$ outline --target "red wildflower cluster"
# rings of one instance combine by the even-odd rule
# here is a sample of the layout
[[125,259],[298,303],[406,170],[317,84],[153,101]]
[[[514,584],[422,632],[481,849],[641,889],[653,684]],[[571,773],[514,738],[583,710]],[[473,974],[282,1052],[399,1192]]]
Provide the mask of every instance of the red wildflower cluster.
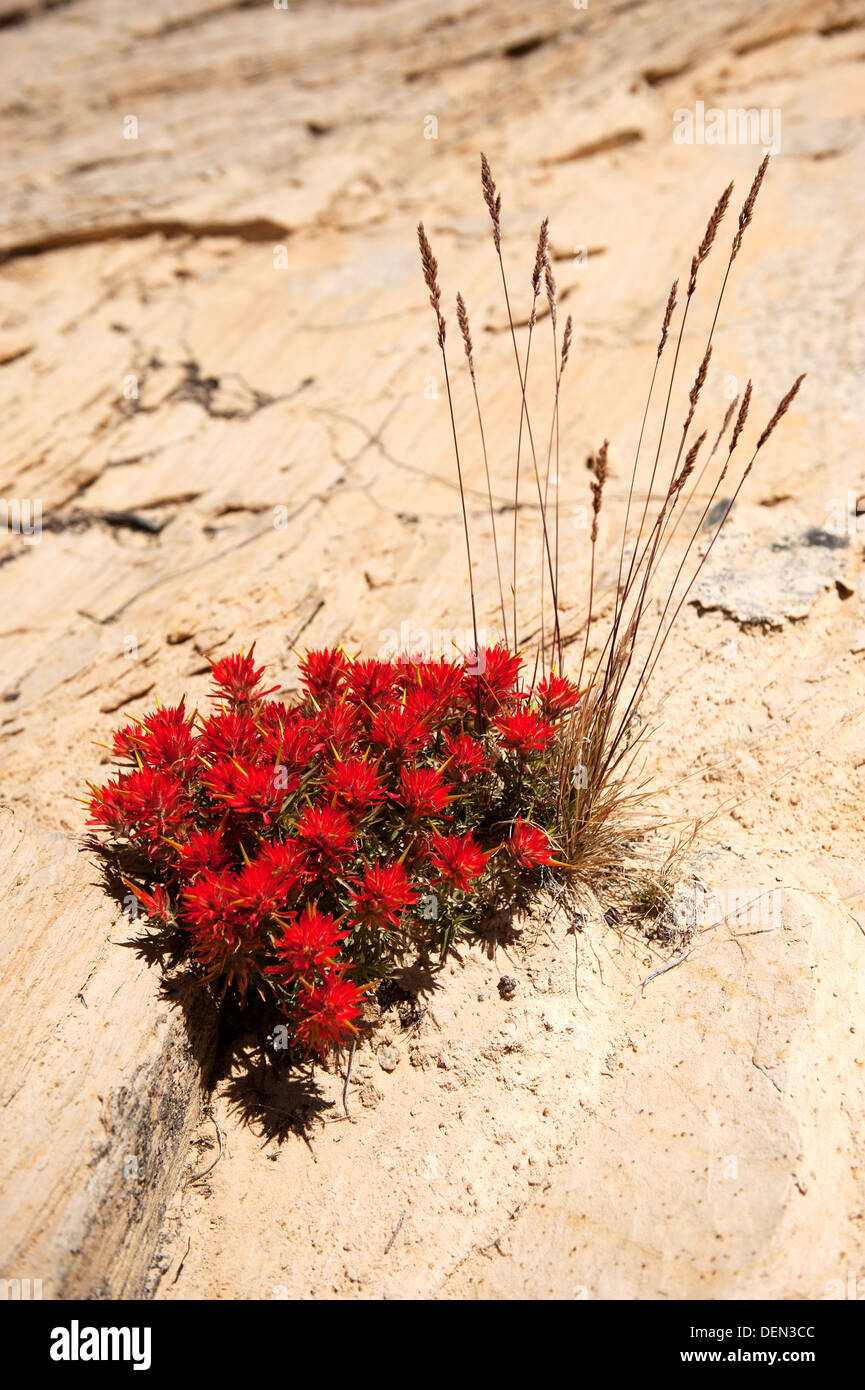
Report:
[[[109,837],[148,924],[173,941],[212,987],[259,995],[285,1011],[297,1047],[322,1054],[349,1041],[361,1018],[363,984],[383,973],[401,942],[431,931],[445,944],[487,910],[518,877],[555,861],[555,850],[537,818],[548,789],[556,728],[580,698],[573,684],[553,674],[540,682],[533,696],[520,689],[520,659],[494,646],[459,662],[352,660],[336,649],[310,652],[300,662],[302,697],[290,706],[274,699],[250,650],[212,663],[213,711],[202,715],[180,704],[161,707],[117,731],[111,748],[120,768],[102,787],[91,787],[89,823]],[[503,846],[501,824],[510,819],[514,828]]]

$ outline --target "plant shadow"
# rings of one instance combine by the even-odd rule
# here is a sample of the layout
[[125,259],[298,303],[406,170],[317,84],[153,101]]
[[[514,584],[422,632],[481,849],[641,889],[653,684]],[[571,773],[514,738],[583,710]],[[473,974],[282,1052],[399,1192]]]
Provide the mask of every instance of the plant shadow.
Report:
[[[243,1003],[230,996],[220,999],[188,965],[176,936],[161,936],[146,926],[146,918],[137,912],[126,878],[141,866],[126,856],[107,852],[101,843],[90,838],[82,845],[99,867],[101,887],[127,917],[130,929],[127,939],[117,942],[160,971],[159,997],[182,1011],[186,1032],[206,1090],[221,1092],[233,1117],[259,1137],[263,1146],[299,1139],[309,1146],[311,1135],[322,1124],[351,1121],[341,1098],[332,1100],[334,1071],[344,1078],[350,1061],[346,1050],[333,1059],[327,1072],[292,1048],[285,1018],[274,1005],[252,996]],[[414,941],[398,953],[389,974],[369,988],[365,1023],[367,1037],[383,1020],[403,1031],[418,1027],[425,1015],[429,1000],[444,987],[441,977],[445,962],[431,954],[429,945]],[[526,904],[516,902],[491,910],[482,928],[452,944],[447,957],[462,966],[462,950],[470,941],[492,959],[498,946],[512,944],[519,936],[518,916]]]

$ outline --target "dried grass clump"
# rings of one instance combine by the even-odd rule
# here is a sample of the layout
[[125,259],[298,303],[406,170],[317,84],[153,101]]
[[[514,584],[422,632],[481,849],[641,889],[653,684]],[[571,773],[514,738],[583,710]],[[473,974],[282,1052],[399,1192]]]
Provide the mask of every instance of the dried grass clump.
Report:
[[[673,392],[682,370],[681,356],[687,320],[703,266],[717,244],[734,189],[731,183],[717,200],[690,264],[686,293],[678,320],[679,280],[674,280],[667,299],[629,479],[612,610],[599,634],[595,609],[595,554],[607,477],[608,441],[594,459],[588,590],[578,683],[582,696],[561,726],[556,748],[554,822],[549,827],[572,874],[588,876],[618,863],[636,825],[648,829],[653,821],[646,784],[635,777],[634,760],[646,731],[639,716],[651,679],[677,617],[716,542],[761,450],[795,399],[804,377],[800,376],[779,403],[739,472],[730,504],[703,546],[696,546],[722,483],[729,475],[747,423],[752,395],[751,381],[727,409],[710,452],[697,473],[697,464],[710,427],[690,439],[711,364],[714,334],[731,270],[742,246],[768,166],[768,156],[762,161],[740,212],[711,321],[667,474],[663,474]],[[531,299],[524,344],[519,346],[502,252],[502,202],[486,156],[481,154],[481,188],[490,217],[515,363],[520,400],[513,485],[513,529],[510,595],[506,601],[491,477],[468,314],[462,294],[457,294],[457,316],[464,343],[482,446],[504,641],[515,653],[521,652],[518,516],[525,445],[532,464],[540,515],[540,635],[525,699],[531,703],[537,676],[564,674],[566,649],[576,637],[562,635],[559,599],[560,538],[558,485],[550,498],[551,469],[558,484],[561,386],[574,335],[569,316],[559,345],[557,292],[549,254],[549,219],[541,223],[530,280]],[[542,291],[546,294],[553,351],[553,376],[546,458],[537,446],[527,395],[533,340],[538,330],[537,308]],[[464,520],[473,624],[476,620],[474,581],[459,448],[447,361],[437,265],[421,225],[419,235],[424,274],[436,316],[438,342],[443,358]],[[670,340],[674,345],[657,441],[644,468],[642,456],[647,424]],[[683,552],[671,576],[660,568],[670,544],[684,523]],[[709,497],[698,516],[692,504],[703,483],[714,475]],[[720,449],[735,413],[735,422],[726,453]],[[655,487],[659,472],[667,478],[659,501]],[[636,500],[644,489],[642,509]]]

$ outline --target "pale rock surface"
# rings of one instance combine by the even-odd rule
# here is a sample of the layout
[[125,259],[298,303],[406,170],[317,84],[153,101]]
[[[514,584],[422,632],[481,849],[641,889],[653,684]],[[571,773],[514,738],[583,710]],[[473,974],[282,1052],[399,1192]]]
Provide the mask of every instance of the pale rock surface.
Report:
[[[296,682],[296,648],[337,642],[370,655],[404,633],[466,639],[469,618],[448,417],[413,231],[422,215],[439,260],[448,316],[463,291],[471,314],[496,499],[510,501],[519,400],[478,176],[478,149],[488,153],[503,196],[504,248],[517,320],[526,322],[537,223],[549,213],[562,313],[576,319],[562,404],[560,511],[563,625],[579,651],[588,569],[586,459],[608,434],[615,448],[599,543],[600,615],[607,613],[618,560],[616,537],[667,288],[684,275],[720,189],[735,177],[737,209],[760,158],[755,146],[675,145],[673,113],[704,104],[780,109],[784,138],[735,266],[701,406],[710,429],[731,392],[755,380],[750,430],[758,431],[800,371],[808,372],[799,402],[761,457],[730,521],[744,532],[743,558],[782,536],[824,527],[865,490],[861,455],[865,12],[858,0],[591,4],[583,12],[556,0],[309,0],[278,12],[270,3],[9,0],[2,6],[0,397],[5,425],[1,497],[43,507],[40,540],[1,533],[4,999],[2,1276],[42,1278],[47,1295],[821,1297],[831,1279],[862,1271],[862,539],[853,516],[831,572],[778,627],[685,606],[643,714],[654,731],[647,762],[671,823],[706,822],[696,848],[708,888],[783,889],[782,921],[770,933],[739,936],[734,924],[702,929],[685,961],[638,989],[671,950],[622,938],[593,914],[576,940],[559,917],[488,957],[479,948],[452,962],[419,996],[425,1014],[412,1032],[388,1016],[357,1053],[351,1123],[321,1124],[340,1114],[343,1078],[321,1076],[321,1095],[278,1094],[276,1130],[308,1103],[306,1141],[275,1132],[237,1075],[219,1085],[223,1159],[203,1182],[181,1186],[213,1158],[214,1125],[201,1117],[201,1058],[213,1029],[192,1045],[178,1004],[163,1002],[157,973],[119,943],[129,935],[79,851],[84,781],[106,776],[104,742],[125,711],[205,694],[208,659],[254,641],[287,692]],[[490,551],[482,463],[454,343],[458,421],[462,427],[469,505],[478,558]],[[538,631],[536,504],[526,490],[520,517],[522,626],[527,641]],[[703,268],[684,347],[694,368],[724,270],[719,252]],[[479,621],[498,634],[493,567],[479,562]],[[542,410],[551,361],[542,314],[533,387]],[[144,1175],[130,1191],[123,1160],[137,1155]],[[387,1073],[375,1049],[396,1048],[401,1062]],[[519,980],[512,1000],[500,998],[502,974]]]

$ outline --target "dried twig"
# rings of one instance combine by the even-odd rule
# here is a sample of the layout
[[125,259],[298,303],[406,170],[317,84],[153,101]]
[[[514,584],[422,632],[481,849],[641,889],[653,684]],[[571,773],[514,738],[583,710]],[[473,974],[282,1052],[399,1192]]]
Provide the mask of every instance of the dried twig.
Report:
[[200,1180],[210,1173],[223,1156],[223,1139],[221,1131],[215,1116],[211,1112],[208,1116],[214,1124],[217,1135],[219,1148],[217,1154],[211,1163],[201,1172],[192,1176],[185,1181],[184,1187]]
[[390,1251],[402,1226],[407,1212],[403,1210],[393,1231],[384,1249],[384,1254],[387,1255]]
[[346,1118],[352,1123],[358,1122],[351,1115],[348,1106],[348,1094],[352,1070],[356,1049],[357,1043],[355,1038],[352,1043],[349,1059],[348,1061],[342,1098]]
[[668,962],[664,965],[651,972],[641,983],[637,992],[634,997],[635,1003],[640,995],[640,991],[644,990],[646,986],[650,981],[684,962],[692,954],[693,946],[688,951]]

